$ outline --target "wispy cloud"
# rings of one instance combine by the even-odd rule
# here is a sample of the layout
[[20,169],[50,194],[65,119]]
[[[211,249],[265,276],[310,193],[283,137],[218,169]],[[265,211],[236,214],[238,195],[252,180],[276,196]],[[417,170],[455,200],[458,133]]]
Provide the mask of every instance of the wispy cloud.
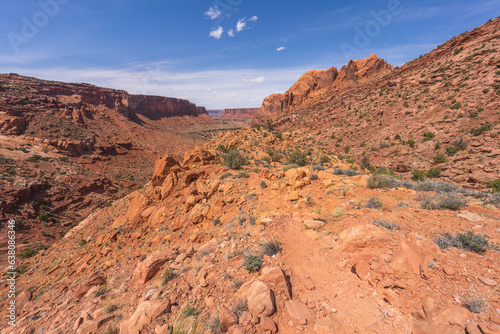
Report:
[[257,16],[254,16],[250,18],[249,21],[251,21],[255,22],[259,19],[258,18]]
[[236,27],[236,30],[239,32],[241,32],[244,28],[245,30],[246,24],[244,17],[243,19],[238,20]]
[[230,37],[235,37],[235,34],[233,29],[229,29],[227,32]]
[[221,38],[224,31],[224,29],[220,26],[217,28],[216,28],[210,32],[209,36],[214,38],[218,40]]
[[208,11],[203,14],[212,20],[214,20],[221,16],[221,12],[217,6],[211,6]]
[[266,77],[264,76],[260,76],[258,77],[253,79],[247,80],[249,79],[244,79],[241,81],[246,82],[262,83],[266,81]]
[[279,47],[275,50],[279,52],[280,51],[282,51],[286,49],[284,46],[280,46],[282,47]]

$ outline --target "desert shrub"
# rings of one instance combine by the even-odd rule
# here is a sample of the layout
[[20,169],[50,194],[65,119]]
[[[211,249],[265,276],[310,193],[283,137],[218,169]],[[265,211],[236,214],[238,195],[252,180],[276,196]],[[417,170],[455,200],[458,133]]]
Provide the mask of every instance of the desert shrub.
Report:
[[382,202],[379,199],[375,198],[370,198],[365,206],[365,208],[376,209],[382,208],[383,206]]
[[450,107],[453,111],[453,109],[458,109],[462,108],[462,104],[460,103],[456,103],[454,104]]
[[258,255],[250,254],[244,258],[243,265],[243,267],[250,272],[259,271],[263,264],[262,257]]
[[412,180],[417,181],[423,181],[425,178],[426,172],[422,170],[417,170],[417,169],[412,171]]
[[419,191],[432,191],[444,193],[455,193],[459,191],[459,187],[456,185],[452,183],[444,181],[437,181],[426,180],[422,181],[419,181],[413,184],[413,189]]
[[219,144],[216,149],[216,150],[220,151],[224,153],[228,153],[229,151],[229,150],[225,145],[221,144]]
[[321,164],[322,162],[322,164],[330,162],[331,160],[328,156],[324,155],[322,157],[321,155],[320,162]]
[[491,129],[493,126],[494,125],[490,123],[486,123],[480,126],[481,127],[473,128],[470,131],[470,132],[472,135],[477,136],[481,135],[483,132],[491,130]]
[[223,173],[219,178],[219,180],[222,180],[232,176],[234,174],[227,172],[225,173]]
[[487,251],[489,245],[488,240],[485,236],[477,235],[473,231],[469,231],[466,233],[458,233],[457,236],[458,240],[461,244],[463,249],[482,254]]
[[342,207],[336,207],[332,212],[332,216],[335,218],[339,218],[343,217],[344,213],[345,213],[345,209]]
[[461,137],[451,142],[451,145],[457,148],[457,150],[461,150],[462,151],[467,149],[468,145],[468,143],[466,139],[462,136]]
[[464,296],[464,305],[473,313],[480,313],[485,311],[487,307],[487,301],[485,297],[484,296],[477,293],[469,293]]
[[224,162],[224,166],[226,166],[232,169],[237,169],[247,163],[247,160],[244,155],[240,153],[238,149],[233,148],[226,154],[222,156]]
[[109,314],[109,313],[113,313],[115,311],[119,308],[118,305],[112,304],[105,306],[105,312]]
[[445,149],[448,156],[453,156],[457,153],[458,149],[456,147],[452,146],[447,146]]
[[239,171],[235,177],[236,178],[248,178],[249,176],[249,174],[245,171],[240,171],[240,173]]
[[428,141],[433,140],[431,139],[435,137],[435,133],[431,132],[425,132],[423,136],[424,136],[424,141]]
[[281,252],[281,249],[279,241],[273,240],[275,241],[266,241],[260,244],[262,252],[265,255],[272,256]]
[[311,181],[316,180],[318,179],[318,175],[316,174],[312,174],[312,176],[311,174],[309,178]]
[[367,184],[368,188],[373,189],[379,189],[397,187],[398,185],[398,181],[393,178],[387,175],[382,175],[377,174],[373,175],[370,175],[368,179],[367,180]]
[[421,208],[428,210],[438,210],[442,209],[457,210],[466,205],[466,199],[459,195],[448,193],[439,193],[435,195],[425,195],[420,198]]
[[291,169],[298,168],[299,168],[299,165],[295,164],[289,164],[285,165],[282,169],[284,173],[285,172]]
[[162,273],[161,280],[161,285],[164,286],[174,277],[174,271],[168,266],[166,267],[165,267]]
[[307,162],[307,155],[304,153],[298,150],[293,152],[292,152],[287,161],[290,164],[296,164],[299,166],[305,166]]
[[443,163],[448,161],[446,157],[445,158],[444,154],[439,154],[434,157],[434,161],[437,163]]
[[449,247],[453,247],[482,254],[486,252],[489,246],[488,240],[486,236],[476,235],[473,231],[469,231],[465,233],[459,233],[455,236],[449,233],[444,233],[437,237],[434,241],[441,249],[445,249]]
[[441,175],[441,169],[437,168],[431,168],[427,171],[426,176],[429,178],[439,178]]
[[312,166],[312,169],[315,171],[324,171],[325,169],[325,167],[320,165],[316,165]]
[[350,169],[346,170],[339,168],[338,167],[334,169],[333,172],[334,175],[338,175],[353,176],[360,175],[363,174],[358,171]]
[[263,179],[260,183],[261,188],[263,189],[267,188],[267,185],[265,181]]
[[283,155],[270,149],[269,148],[266,152],[269,156],[272,162],[278,162],[282,160],[283,159]]
[[487,187],[493,189],[493,192],[500,192],[500,179],[497,179],[493,181],[490,181],[487,183]]
[[399,225],[390,223],[384,220],[375,220],[374,219],[373,224],[386,228],[390,230],[400,230],[400,226]]
[[411,139],[406,142],[411,148],[414,148],[415,147],[415,143],[413,139],[412,141]]
[[242,314],[243,312],[248,311],[248,306],[244,299],[238,299],[238,300],[232,307],[232,311],[236,314],[239,319]]

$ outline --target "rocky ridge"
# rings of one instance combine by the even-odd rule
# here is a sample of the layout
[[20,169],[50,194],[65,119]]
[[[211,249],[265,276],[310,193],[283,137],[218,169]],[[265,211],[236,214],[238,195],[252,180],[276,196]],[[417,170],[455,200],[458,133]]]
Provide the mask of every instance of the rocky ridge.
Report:
[[364,60],[352,61],[338,72],[333,68],[326,71],[312,71],[307,73],[294,84],[287,93],[271,95],[265,99],[260,110],[254,117],[254,124],[265,124],[269,118],[281,130],[294,130],[294,135],[310,145],[321,147],[337,154],[348,161],[355,161],[367,167],[373,166],[390,168],[401,175],[409,177],[414,170],[427,172],[432,177],[438,177],[444,180],[458,182],[469,188],[484,189],[488,182],[500,178],[499,159],[500,154],[499,127],[500,60],[498,56],[500,29],[500,19],[496,18],[475,29],[455,37],[428,53],[400,67],[393,68],[374,55]]

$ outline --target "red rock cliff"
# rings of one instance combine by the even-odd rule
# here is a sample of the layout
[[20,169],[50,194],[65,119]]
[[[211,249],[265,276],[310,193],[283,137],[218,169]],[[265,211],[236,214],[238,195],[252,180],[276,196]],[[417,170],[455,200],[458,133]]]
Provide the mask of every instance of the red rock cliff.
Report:
[[269,119],[274,119],[286,114],[293,112],[297,107],[310,103],[318,99],[327,91],[339,89],[355,82],[372,76],[382,71],[392,69],[392,66],[388,64],[383,60],[372,54],[368,58],[349,61],[347,65],[343,67],[338,71],[334,66],[325,71],[319,70],[314,70],[307,72],[283,94],[273,94],[265,98],[260,109],[255,112],[253,120],[256,123],[261,123]]
[[231,119],[252,118],[254,114],[260,108],[237,108],[235,109],[226,109],[225,108],[224,113],[220,118]]

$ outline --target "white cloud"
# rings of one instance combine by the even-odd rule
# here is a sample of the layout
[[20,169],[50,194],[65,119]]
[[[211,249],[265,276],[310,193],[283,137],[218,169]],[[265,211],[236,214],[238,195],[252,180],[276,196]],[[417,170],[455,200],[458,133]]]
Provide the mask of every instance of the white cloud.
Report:
[[250,18],[249,21],[251,21],[255,22],[259,19],[258,18],[257,16],[254,16]]
[[227,32],[230,37],[235,37],[234,30],[233,29],[229,29]]
[[264,76],[260,76],[254,79],[250,80],[251,82],[262,83],[266,81],[266,77]]
[[246,23],[244,18],[239,20],[238,21],[236,27],[237,31],[240,32],[246,27]]
[[210,32],[209,36],[214,38],[218,40],[221,38],[224,31],[224,30],[220,25],[219,27],[215,29]]
[[276,49],[278,51],[282,51],[286,49],[284,46],[282,46]]
[[207,16],[212,20],[214,20],[218,18],[221,14],[221,12],[217,6],[211,6],[208,11],[203,14]]

